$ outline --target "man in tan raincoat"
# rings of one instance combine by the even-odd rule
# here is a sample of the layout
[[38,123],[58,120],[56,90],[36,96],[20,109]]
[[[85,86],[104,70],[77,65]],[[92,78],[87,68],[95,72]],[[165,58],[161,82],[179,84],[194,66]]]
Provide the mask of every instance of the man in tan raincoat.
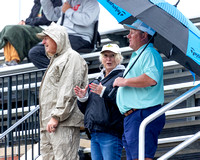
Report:
[[88,77],[87,76],[88,70],[87,65],[83,58],[75,51],[71,47],[68,37],[68,35],[65,28],[54,23],[52,23],[49,27],[36,35],[40,38],[43,39],[42,43],[44,44],[47,55],[50,57],[50,63],[45,73],[41,84],[39,97],[40,101],[40,117],[41,139],[41,152],[43,160],[79,160],[78,151],[80,140],[80,126],[83,126],[83,116],[80,112],[78,108],[75,94],[73,90],[74,86],[82,86],[82,88],[86,86]]

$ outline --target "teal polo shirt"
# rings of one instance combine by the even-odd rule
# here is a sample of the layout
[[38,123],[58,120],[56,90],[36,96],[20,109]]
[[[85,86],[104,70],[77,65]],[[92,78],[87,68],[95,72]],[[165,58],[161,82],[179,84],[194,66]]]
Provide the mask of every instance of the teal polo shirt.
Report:
[[[164,100],[164,96],[163,77],[163,64],[162,59],[160,55],[155,49],[151,43],[150,43],[140,56],[137,61],[133,67],[128,73],[125,78],[128,78],[137,77],[145,73],[148,76],[156,81],[158,83],[154,86],[147,87],[143,88],[127,87],[119,87],[117,93],[117,97],[116,101],[120,111],[123,114],[129,110],[133,108],[138,109],[143,109],[147,108],[152,107],[159,104],[163,104]],[[141,46],[137,51],[133,52],[128,65],[127,66],[124,73],[125,74],[130,67],[134,62],[137,57],[141,52],[145,46],[145,45]]]

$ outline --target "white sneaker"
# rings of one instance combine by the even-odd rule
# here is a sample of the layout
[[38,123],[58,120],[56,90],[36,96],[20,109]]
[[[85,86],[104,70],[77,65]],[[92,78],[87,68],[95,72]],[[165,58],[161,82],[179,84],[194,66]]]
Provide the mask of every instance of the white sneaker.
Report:
[[4,63],[0,64],[0,68],[11,66],[19,65],[18,64],[16,61],[12,60],[13,61],[8,61],[10,62],[6,61]]
[[12,60],[8,62],[6,62],[7,67],[8,66],[11,66],[18,65],[18,63],[16,61]]

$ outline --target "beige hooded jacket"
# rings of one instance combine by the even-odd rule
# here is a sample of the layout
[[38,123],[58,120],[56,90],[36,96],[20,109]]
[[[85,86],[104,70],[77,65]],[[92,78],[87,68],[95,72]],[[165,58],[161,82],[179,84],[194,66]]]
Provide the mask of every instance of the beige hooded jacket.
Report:
[[79,110],[77,106],[77,99],[75,94],[73,88],[77,85],[83,88],[88,84],[88,68],[86,63],[84,59],[75,51],[71,47],[68,37],[68,35],[65,28],[54,23],[52,23],[48,28],[41,33],[38,34],[38,37],[41,37],[41,34],[50,36],[57,44],[57,51],[55,55],[51,57],[50,63],[43,77],[41,84],[39,96],[40,112],[40,125],[41,131],[46,130],[46,126],[52,116],[53,117],[59,119],[59,125],[66,126],[73,126],[78,127],[83,126],[83,114]]

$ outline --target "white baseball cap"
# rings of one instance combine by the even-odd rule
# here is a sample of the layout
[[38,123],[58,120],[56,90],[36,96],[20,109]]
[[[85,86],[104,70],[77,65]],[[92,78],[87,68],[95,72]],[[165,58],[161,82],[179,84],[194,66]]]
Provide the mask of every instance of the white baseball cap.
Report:
[[116,44],[107,44],[103,46],[101,52],[102,53],[106,51],[111,51],[117,54],[121,54],[121,52],[119,46]]
[[138,18],[133,24],[129,25],[127,24],[123,24],[124,28],[127,29],[134,29],[139,30],[145,32],[146,32],[150,35],[153,36],[155,33],[155,31],[150,27],[140,20]]

